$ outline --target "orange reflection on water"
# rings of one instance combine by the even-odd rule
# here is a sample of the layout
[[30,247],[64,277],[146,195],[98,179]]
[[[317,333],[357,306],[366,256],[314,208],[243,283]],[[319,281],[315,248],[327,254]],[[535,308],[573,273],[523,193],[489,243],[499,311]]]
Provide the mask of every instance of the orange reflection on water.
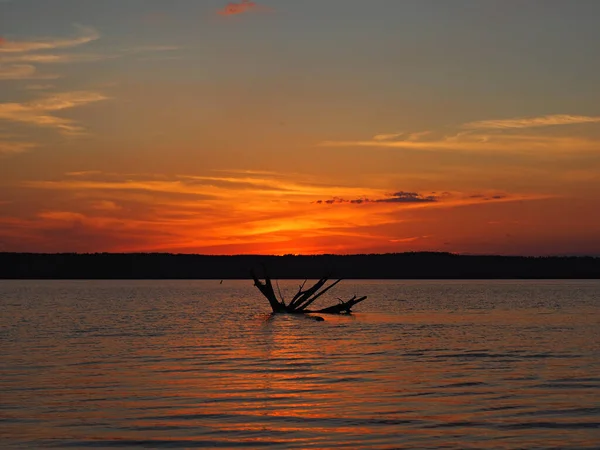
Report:
[[63,332],[64,323],[71,323],[77,315],[69,312],[56,332],[57,340],[44,340],[44,346],[22,355],[31,366],[44,363],[49,366],[19,384],[42,389],[43,396],[16,390],[2,393],[13,404],[22,404],[32,422],[11,426],[10,433],[27,433],[33,439],[66,442],[82,447],[92,443],[118,441],[122,445],[200,447],[228,445],[330,448],[342,442],[351,448],[429,447],[434,446],[496,448],[499,439],[525,448],[540,440],[592,447],[594,398],[597,392],[593,351],[598,319],[584,306],[577,311],[541,308],[512,310],[492,303],[488,309],[422,309],[407,300],[402,315],[392,312],[383,295],[372,300],[373,307],[387,312],[359,312],[352,316],[325,316],[325,322],[316,322],[300,316],[279,315],[270,319],[256,312],[256,301],[243,290],[210,302],[212,284],[206,281],[204,302],[195,302],[187,292],[179,302],[169,303],[167,293],[175,288],[167,284],[154,301],[144,294],[136,320],[130,322],[126,302],[118,314],[104,306],[104,319],[79,317],[77,329]]

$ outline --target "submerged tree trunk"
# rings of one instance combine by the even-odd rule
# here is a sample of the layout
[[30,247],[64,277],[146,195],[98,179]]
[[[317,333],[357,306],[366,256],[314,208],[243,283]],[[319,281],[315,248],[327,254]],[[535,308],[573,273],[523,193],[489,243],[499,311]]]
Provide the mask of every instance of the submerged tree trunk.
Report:
[[326,286],[328,278],[322,278],[309,288],[305,289],[306,280],[299,287],[298,291],[291,301],[287,304],[279,291],[280,298],[278,299],[273,288],[272,282],[264,266],[264,281],[261,281],[253,270],[251,272],[254,284],[267,299],[272,309],[273,313],[317,313],[334,314],[351,313],[351,308],[355,305],[367,298],[367,296],[359,297],[355,296],[346,301],[339,299],[339,304],[333,305],[329,307],[317,310],[311,310],[307,309],[312,303],[340,282],[343,279],[339,279]]

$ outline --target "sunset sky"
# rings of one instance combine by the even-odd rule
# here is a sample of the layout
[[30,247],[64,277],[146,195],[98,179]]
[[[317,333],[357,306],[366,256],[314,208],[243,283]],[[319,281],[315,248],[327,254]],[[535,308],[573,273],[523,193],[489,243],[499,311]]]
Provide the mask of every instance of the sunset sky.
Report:
[[0,0],[0,251],[63,252],[164,252],[217,254],[358,253],[444,251],[468,254],[546,255],[600,255],[600,0],[270,0],[233,2],[215,0]]

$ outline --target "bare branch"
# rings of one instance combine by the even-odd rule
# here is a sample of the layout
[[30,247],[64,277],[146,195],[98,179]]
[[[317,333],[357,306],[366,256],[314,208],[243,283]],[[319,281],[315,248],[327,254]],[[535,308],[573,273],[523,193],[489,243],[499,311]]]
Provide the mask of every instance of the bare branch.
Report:
[[290,304],[290,307],[295,310],[299,305],[303,303],[307,300],[319,290],[328,280],[328,278],[321,278],[318,282],[308,289],[304,291],[302,291],[301,295],[297,297],[295,301]]
[[333,282],[328,286],[324,287],[328,281],[328,277],[323,277],[308,289],[304,289],[307,279],[300,285],[298,291],[288,305],[286,305],[278,281],[276,280],[277,288],[280,300],[278,300],[273,288],[272,282],[266,268],[263,263],[264,275],[264,282],[260,280],[253,270],[250,271],[255,285],[269,302],[274,313],[296,313],[301,314],[314,312],[321,313],[335,314],[350,313],[353,306],[366,299],[366,296],[359,298],[355,295],[346,302],[338,298],[339,304],[315,311],[309,311],[307,308],[315,301],[343,280],[339,279]]
[[299,311],[301,311],[305,309],[317,299],[328,291],[340,282],[342,281],[342,279],[338,279],[338,280],[334,282],[320,292],[315,294],[313,297],[308,300],[303,304],[299,304],[296,309]]
[[276,280],[276,285],[278,290],[279,298],[281,299],[281,303],[285,308],[285,301],[282,295],[278,281],[279,280]]
[[307,279],[305,279],[303,283],[299,286],[299,289],[296,295],[295,295],[290,303],[291,304],[293,304],[297,298],[299,298],[300,295],[302,295],[303,291],[302,291],[307,281]]
[[355,305],[361,302],[367,298],[367,295],[359,298],[354,297],[346,302],[342,302],[341,304],[330,306],[332,307],[325,308],[314,312],[320,313],[339,314],[344,312],[347,313],[351,313],[351,308]]
[[265,283],[261,282],[252,269],[251,274],[255,285],[266,298],[269,302],[272,308],[273,312],[280,312],[285,311],[285,307],[278,301],[275,295],[272,285],[265,268]]

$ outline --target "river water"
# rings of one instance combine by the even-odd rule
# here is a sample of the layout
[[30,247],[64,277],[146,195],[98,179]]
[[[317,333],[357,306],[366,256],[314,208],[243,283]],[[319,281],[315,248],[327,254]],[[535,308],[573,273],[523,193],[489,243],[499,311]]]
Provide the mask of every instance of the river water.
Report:
[[[600,448],[600,281],[344,281],[323,299],[322,306],[356,294],[370,296],[349,316],[326,316],[324,323],[301,316],[268,316],[269,305],[249,281],[209,281],[0,281],[0,440],[2,448],[448,448],[453,449]],[[288,299],[297,291],[298,281],[283,281],[279,286]]]

